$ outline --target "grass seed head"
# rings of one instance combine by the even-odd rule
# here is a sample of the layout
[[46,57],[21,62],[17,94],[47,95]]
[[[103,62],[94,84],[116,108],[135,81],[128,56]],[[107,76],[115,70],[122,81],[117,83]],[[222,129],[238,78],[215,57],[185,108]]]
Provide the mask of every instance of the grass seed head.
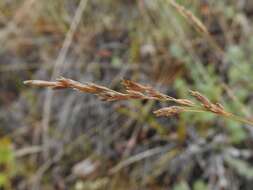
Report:
[[151,88],[152,87],[142,85],[138,83],[128,80],[123,80],[122,83],[123,86],[128,90],[140,92],[142,92],[142,93],[147,91],[147,90]]
[[153,112],[156,116],[173,116],[181,113],[185,111],[186,110],[182,107],[178,106],[172,106],[168,107],[162,108]]
[[[171,97],[156,90],[149,86],[145,86],[128,80],[123,80],[122,84],[126,87],[126,93],[119,92],[103,86],[92,83],[82,83],[69,79],[61,77],[54,82],[39,80],[30,80],[24,81],[25,86],[26,85],[38,87],[47,87],[55,89],[65,89],[69,88],[80,91],[80,92],[93,94],[102,100],[107,101],[115,101],[135,99],[144,100],[170,101],[175,103],[181,106],[174,106],[162,108],[153,112],[157,116],[173,116],[179,114],[183,112],[211,112],[218,115],[231,118],[238,121],[252,125],[252,121],[242,118],[231,113],[226,111],[222,105],[218,103],[213,103],[207,98],[200,93],[196,91],[190,91],[190,94],[197,100],[201,103],[202,107],[195,106],[195,103],[187,99],[178,99]],[[190,106],[196,109],[189,109],[182,106]]]
[[207,109],[211,108],[212,107],[212,103],[210,102],[208,98],[207,98],[197,91],[191,91],[190,89],[190,94],[197,100],[202,103],[203,106]]
[[184,106],[188,106],[191,107],[195,105],[193,102],[187,99],[175,99],[175,102],[179,104]]

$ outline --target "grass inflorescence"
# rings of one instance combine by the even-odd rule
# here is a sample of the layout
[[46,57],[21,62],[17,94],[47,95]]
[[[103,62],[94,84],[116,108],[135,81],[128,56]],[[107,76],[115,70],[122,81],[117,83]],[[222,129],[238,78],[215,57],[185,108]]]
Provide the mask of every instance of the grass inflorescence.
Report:
[[196,102],[188,99],[179,99],[169,96],[158,91],[148,85],[143,85],[133,81],[129,80],[122,80],[122,84],[125,89],[125,92],[119,92],[103,86],[88,82],[84,83],[81,83],[74,80],[61,77],[55,81],[33,80],[24,81],[24,84],[31,86],[40,87],[48,87],[54,89],[65,89],[69,88],[75,90],[85,93],[93,94],[100,98],[101,100],[110,102],[113,101],[129,100],[133,99],[140,100],[153,100],[162,101],[173,102],[177,105],[166,107],[153,111],[156,116],[174,116],[184,112],[191,112],[200,113],[207,112],[211,113],[227,118],[241,122],[246,124],[253,125],[253,121],[243,118],[225,110],[225,108],[219,103],[213,103],[206,97],[199,92],[195,91],[189,90],[190,95],[195,98]]

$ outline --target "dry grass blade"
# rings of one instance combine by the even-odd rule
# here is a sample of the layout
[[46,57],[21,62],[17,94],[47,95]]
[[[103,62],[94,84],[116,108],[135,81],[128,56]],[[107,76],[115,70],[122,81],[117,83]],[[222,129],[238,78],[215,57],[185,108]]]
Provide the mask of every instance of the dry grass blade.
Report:
[[200,31],[199,32],[203,33],[207,35],[209,35],[209,33],[207,29],[203,23],[189,11],[182,6],[177,3],[173,0],[169,0],[168,2],[183,16],[186,20],[195,26],[196,29]]
[[206,37],[210,44],[211,45],[222,55],[224,55],[224,51],[217,43],[212,37],[209,32],[205,25],[193,14],[188,10],[186,9],[175,1],[176,0],[168,0],[168,1],[173,8],[175,8],[176,11],[185,18],[185,20],[195,28],[195,29]]

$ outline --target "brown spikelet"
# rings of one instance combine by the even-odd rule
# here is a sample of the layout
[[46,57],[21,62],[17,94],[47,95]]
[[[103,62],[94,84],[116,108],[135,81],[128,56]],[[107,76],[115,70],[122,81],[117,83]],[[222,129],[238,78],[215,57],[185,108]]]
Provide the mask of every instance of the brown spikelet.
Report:
[[208,110],[216,114],[226,116],[226,117],[232,115],[232,113],[225,111],[224,107],[220,104],[219,103],[213,104],[212,104],[211,108]]
[[162,108],[153,112],[156,116],[173,116],[181,113],[185,111],[186,110],[182,107],[178,106],[172,106],[168,107]]
[[212,107],[212,105],[210,101],[207,99],[209,98],[207,98],[197,91],[191,91],[190,89],[189,93],[190,91],[190,94],[200,102],[201,102],[203,106],[207,109],[210,109],[208,108]]
[[88,93],[92,93],[96,92],[96,88],[92,87],[92,85],[84,84],[81,83],[70,79],[67,79],[62,77],[58,79],[57,80],[58,84],[59,83],[66,88],[72,88],[76,90],[78,90],[82,92]]
[[224,106],[221,104],[217,102],[217,103],[214,104],[220,109],[224,110]]
[[169,96],[159,92],[159,91],[156,90],[151,88],[151,89],[148,90],[147,93],[149,96],[155,99],[160,100],[171,101],[175,99]]
[[66,87],[61,84],[62,83],[56,82],[52,82],[40,80],[26,80],[28,81],[24,81],[25,86],[26,85],[33,86],[42,87],[57,88],[64,88]]
[[196,91],[190,91],[190,94],[194,97],[200,102],[201,102],[203,107],[207,110],[216,114],[226,116],[228,116],[232,114],[226,111],[225,110],[223,106],[219,103],[217,103],[213,104],[213,103],[209,101],[209,99],[204,96],[200,93]]
[[158,91],[154,89],[150,86],[146,85],[144,85],[128,80],[123,80],[122,82],[123,86],[128,90],[126,91],[134,91],[144,93],[146,94],[145,98],[147,99],[162,100],[172,100],[175,99],[167,95],[163,94]]
[[146,96],[142,93],[137,91],[131,90],[127,90],[127,93],[130,98],[135,99],[148,99],[150,98]]
[[185,99],[175,99],[175,102],[182,105],[191,107],[195,105],[191,100]]
[[145,86],[135,82],[128,80],[123,80],[122,83],[123,86],[128,90],[136,91],[141,92],[145,92],[152,87],[148,86]]
[[112,92],[108,91],[107,92],[103,92],[103,93],[96,94],[101,100],[110,102],[113,101],[117,101],[130,99],[129,95],[117,92],[117,93]]

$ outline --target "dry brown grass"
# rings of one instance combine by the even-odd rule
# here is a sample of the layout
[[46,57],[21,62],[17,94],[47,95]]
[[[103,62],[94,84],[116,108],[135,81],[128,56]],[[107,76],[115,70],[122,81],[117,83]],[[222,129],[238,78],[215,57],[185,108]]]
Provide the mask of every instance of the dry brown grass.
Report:
[[224,56],[224,51],[219,45],[213,38],[209,32],[207,28],[200,19],[195,16],[192,12],[188,10],[184,7],[176,2],[177,1],[172,0],[168,0],[169,4],[185,19],[188,23],[207,39],[210,44],[214,49],[215,50],[217,50],[220,55]]
[[173,116],[179,114],[183,112],[197,112],[195,113],[207,112],[211,113],[227,118],[241,122],[246,124],[253,125],[253,121],[243,118],[225,110],[225,108],[219,103],[213,103],[206,97],[197,91],[189,91],[190,95],[195,98],[196,102],[194,102],[188,99],[177,99],[162,93],[147,85],[143,85],[129,80],[123,80],[122,83],[125,89],[125,92],[119,92],[103,86],[88,82],[82,83],[62,77],[57,80],[53,82],[40,80],[32,80],[24,81],[24,84],[31,86],[40,87],[48,87],[54,89],[65,89],[70,88],[79,91],[83,93],[87,93],[94,94],[102,100],[112,102],[110,101],[132,100],[130,99],[143,100],[154,100],[161,101],[174,102],[176,105],[168,107],[162,108],[153,112],[157,116]]
[[200,32],[205,34],[208,35],[209,35],[208,29],[205,26],[200,20],[189,11],[182,6],[177,3],[173,0],[170,0],[168,1],[173,8],[181,15],[185,18],[187,22],[189,22],[193,27],[194,25],[194,28]]

